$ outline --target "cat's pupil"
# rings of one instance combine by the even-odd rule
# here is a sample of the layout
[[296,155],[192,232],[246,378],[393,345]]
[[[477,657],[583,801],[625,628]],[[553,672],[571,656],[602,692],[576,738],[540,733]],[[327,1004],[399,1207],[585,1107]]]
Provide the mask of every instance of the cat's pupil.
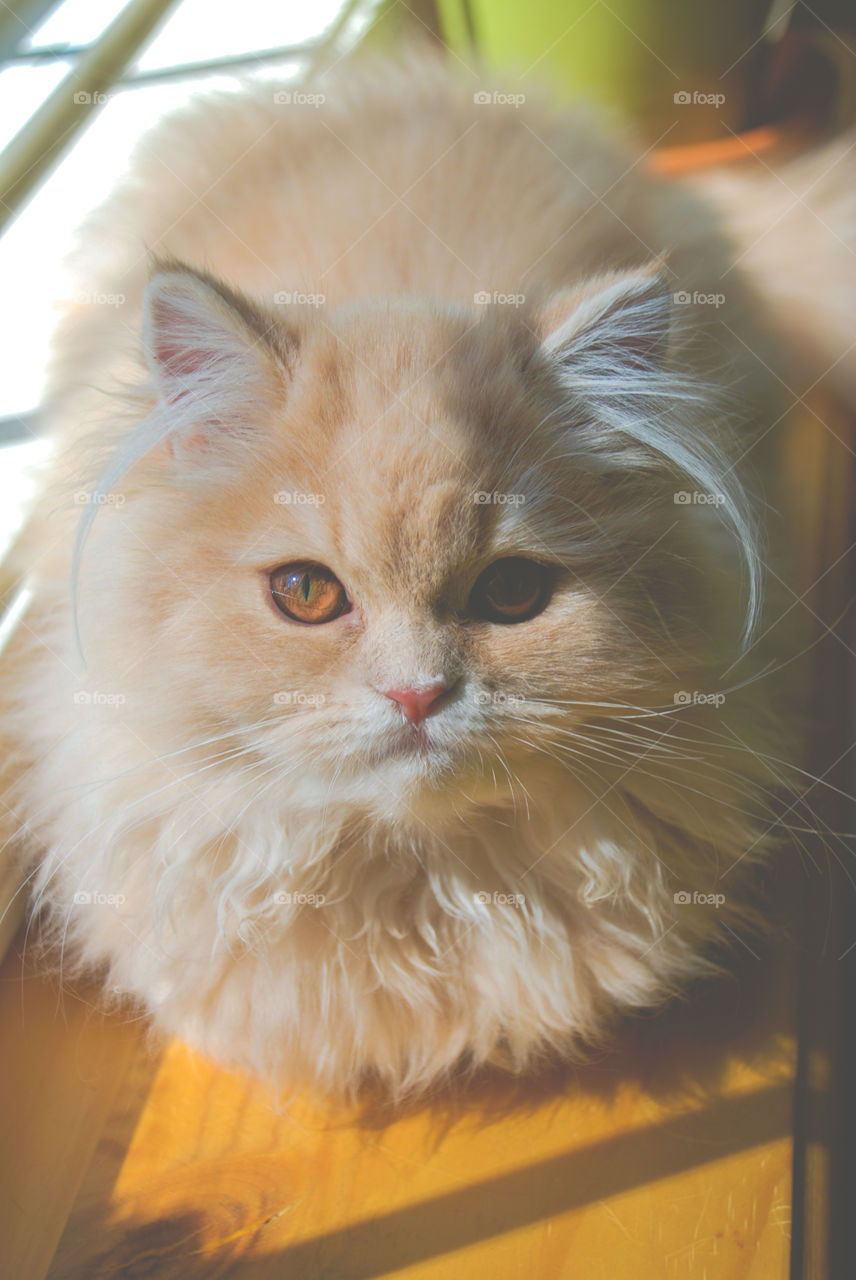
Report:
[[552,594],[553,572],[548,567],[523,557],[506,557],[495,562],[484,571],[475,584],[470,603],[470,611],[475,616],[488,621],[505,624],[527,621],[545,608]]
[[279,611],[292,620],[310,624],[319,624],[332,621],[350,610],[351,605],[343,586],[331,571],[322,565],[282,565],[272,572],[269,579],[271,599]]
[[527,580],[526,574],[518,568],[514,568],[504,572],[494,570],[491,574],[487,592],[490,599],[497,603],[512,605],[526,603],[532,596],[538,586]]

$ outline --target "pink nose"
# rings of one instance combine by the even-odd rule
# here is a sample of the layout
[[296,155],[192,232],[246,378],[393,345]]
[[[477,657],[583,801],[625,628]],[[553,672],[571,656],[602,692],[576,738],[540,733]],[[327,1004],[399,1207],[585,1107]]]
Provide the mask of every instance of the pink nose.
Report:
[[420,724],[436,708],[437,701],[453,686],[444,682],[438,682],[417,688],[391,689],[381,691],[384,695],[398,703],[407,718],[414,724]]

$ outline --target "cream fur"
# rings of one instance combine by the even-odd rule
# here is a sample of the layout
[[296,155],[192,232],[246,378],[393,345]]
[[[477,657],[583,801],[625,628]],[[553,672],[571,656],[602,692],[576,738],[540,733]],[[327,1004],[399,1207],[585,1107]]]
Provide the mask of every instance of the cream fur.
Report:
[[[271,85],[206,100],[162,125],[142,144],[126,180],[83,229],[77,266],[89,292],[125,295],[124,307],[78,309],[61,324],[47,415],[58,444],[40,503],[14,555],[36,594],[2,673],[8,836],[25,836],[35,898],[65,964],[103,969],[106,991],[137,999],[160,1026],[219,1058],[285,1081],[308,1077],[339,1093],[375,1076],[397,1097],[484,1061],[528,1071],[550,1053],[582,1054],[623,1010],[657,1006],[715,963],[716,950],[759,920],[745,881],[770,843],[774,774],[763,684],[747,682],[764,648],[721,685],[760,609],[758,529],[739,459],[778,410],[777,353],[739,270],[728,274],[726,328],[713,306],[671,304],[673,292],[714,294],[733,257],[708,207],[686,191],[644,175],[587,113],[474,106],[472,88],[427,59],[394,69],[351,71],[328,83],[324,108],[276,105]],[[514,553],[557,565],[557,589],[545,613],[514,627],[466,619],[471,584],[492,559]],[[305,629],[279,618],[264,597],[264,572],[293,558],[321,561],[344,581],[356,608],[333,624]],[[460,679],[456,696],[427,723],[428,754],[413,754],[401,712],[378,690],[441,675]],[[721,494],[717,506],[674,503],[679,489]],[[326,295],[322,306],[275,303],[279,291]],[[521,305],[475,303],[478,291],[526,295]],[[721,906],[676,903],[677,892],[725,895]],[[724,703],[675,703],[679,691],[725,694]],[[521,504],[474,501],[474,491],[525,496]],[[277,503],[282,492],[324,499]]]

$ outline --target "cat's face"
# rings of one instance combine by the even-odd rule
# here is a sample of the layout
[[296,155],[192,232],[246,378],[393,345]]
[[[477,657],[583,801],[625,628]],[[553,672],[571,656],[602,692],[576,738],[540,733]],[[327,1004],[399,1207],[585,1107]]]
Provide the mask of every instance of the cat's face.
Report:
[[[604,442],[605,429],[564,403],[549,344],[557,318],[540,319],[548,340],[517,316],[400,304],[281,321],[261,339],[262,318],[243,315],[192,275],[157,276],[149,303],[148,352],[166,414],[180,423],[138,466],[143,478],[102,544],[121,568],[93,641],[104,653],[120,653],[150,689],[167,748],[238,726],[284,787],[306,798],[330,791],[390,816],[420,803],[507,800],[529,769],[560,769],[573,727],[631,704],[655,705],[671,698],[686,645],[697,640],[702,542],[685,521],[676,531],[675,480],[639,463],[616,466],[622,444]],[[647,358],[636,315],[631,330],[631,371]]]

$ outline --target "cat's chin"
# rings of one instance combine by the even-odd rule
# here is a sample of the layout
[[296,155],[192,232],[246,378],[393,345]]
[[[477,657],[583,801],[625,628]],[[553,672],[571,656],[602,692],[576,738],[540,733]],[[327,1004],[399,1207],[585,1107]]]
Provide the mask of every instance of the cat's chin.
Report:
[[460,816],[476,805],[506,803],[504,770],[490,769],[486,762],[491,758],[484,745],[467,736],[407,729],[353,742],[342,759],[341,746],[321,768],[296,776],[293,759],[283,760],[283,774],[288,777],[288,790],[291,806],[313,810],[355,810],[372,815],[375,820],[399,822],[415,817],[421,819]]
[[410,818],[435,824],[449,819],[460,820],[467,812],[487,806],[504,805],[512,799],[505,786],[505,774],[485,767],[484,757],[474,748],[461,743],[443,745],[415,742],[411,745],[396,743],[367,761],[353,779],[354,798],[367,801],[376,818],[397,823],[405,822]]
[[406,728],[401,732],[391,735],[369,753],[369,762],[376,765],[382,765],[390,761],[407,761],[430,770],[437,768],[443,759],[449,759],[452,754],[447,746],[439,743],[429,735],[423,725]]

